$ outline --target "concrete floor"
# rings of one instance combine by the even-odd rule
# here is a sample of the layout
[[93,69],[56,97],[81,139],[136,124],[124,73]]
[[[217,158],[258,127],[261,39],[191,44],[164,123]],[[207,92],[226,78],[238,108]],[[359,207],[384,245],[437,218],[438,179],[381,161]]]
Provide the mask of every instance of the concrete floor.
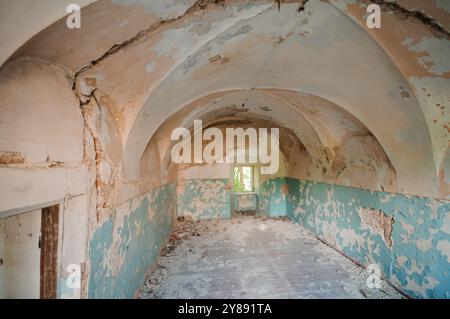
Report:
[[217,221],[204,221],[193,223],[185,221],[179,222],[172,238],[160,257],[157,265],[147,277],[141,291],[141,298],[362,298],[402,298],[397,292],[383,281],[380,289],[369,289],[366,284],[367,274],[365,270],[359,267],[309,234],[305,229],[286,220],[247,216],[239,216],[231,220]]

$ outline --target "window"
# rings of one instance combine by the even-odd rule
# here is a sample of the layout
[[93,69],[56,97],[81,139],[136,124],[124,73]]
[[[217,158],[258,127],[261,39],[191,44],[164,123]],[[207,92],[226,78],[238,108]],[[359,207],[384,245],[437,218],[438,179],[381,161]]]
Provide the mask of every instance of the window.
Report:
[[253,192],[253,167],[249,166],[238,166],[240,167],[235,167],[234,172],[234,192],[238,193],[243,192]]

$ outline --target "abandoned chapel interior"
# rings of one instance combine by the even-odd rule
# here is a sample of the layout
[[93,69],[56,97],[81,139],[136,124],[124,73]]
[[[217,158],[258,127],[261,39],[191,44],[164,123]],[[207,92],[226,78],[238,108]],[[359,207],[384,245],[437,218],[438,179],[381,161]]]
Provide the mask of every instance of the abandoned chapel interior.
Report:
[[450,299],[450,0],[0,0],[0,299],[411,299]]

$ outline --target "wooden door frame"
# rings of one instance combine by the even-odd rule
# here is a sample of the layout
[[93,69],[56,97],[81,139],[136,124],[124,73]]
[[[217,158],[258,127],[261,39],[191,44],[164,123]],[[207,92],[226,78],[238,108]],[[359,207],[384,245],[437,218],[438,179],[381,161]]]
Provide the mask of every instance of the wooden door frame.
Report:
[[40,260],[40,299],[57,299],[58,270],[59,240],[59,235],[60,231],[59,227],[60,223],[60,204],[42,208],[41,217]]

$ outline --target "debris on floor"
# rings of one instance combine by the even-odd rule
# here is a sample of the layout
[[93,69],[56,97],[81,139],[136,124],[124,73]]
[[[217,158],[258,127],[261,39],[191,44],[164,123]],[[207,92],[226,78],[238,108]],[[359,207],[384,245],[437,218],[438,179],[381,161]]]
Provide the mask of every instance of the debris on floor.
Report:
[[141,298],[149,299],[170,298],[338,298],[382,299],[403,297],[385,281],[381,280],[379,289],[370,289],[367,284],[368,272],[320,241],[302,227],[282,218],[238,215],[229,220],[194,221],[183,218],[178,219],[174,231],[141,289]]

